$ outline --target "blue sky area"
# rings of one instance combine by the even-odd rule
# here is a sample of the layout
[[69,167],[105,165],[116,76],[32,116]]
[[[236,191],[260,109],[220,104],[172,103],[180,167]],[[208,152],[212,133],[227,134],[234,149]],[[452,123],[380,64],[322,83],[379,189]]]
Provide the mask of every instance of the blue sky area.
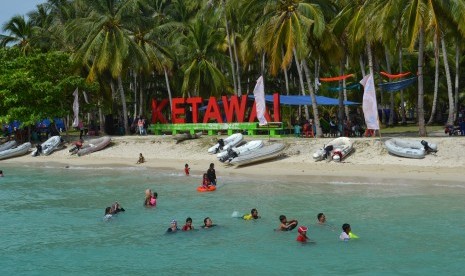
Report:
[[[0,23],[1,27],[10,19],[15,15],[25,15],[29,12],[35,9],[36,5],[46,2],[46,0],[0,0]],[[3,29],[0,32],[3,33]]]

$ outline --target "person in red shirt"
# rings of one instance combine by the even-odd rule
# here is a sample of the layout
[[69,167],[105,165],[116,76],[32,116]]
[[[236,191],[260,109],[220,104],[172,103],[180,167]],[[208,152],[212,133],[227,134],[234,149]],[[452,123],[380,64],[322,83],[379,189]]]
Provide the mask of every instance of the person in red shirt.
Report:
[[194,228],[192,224],[192,220],[189,216],[186,220],[186,224],[182,227],[182,231],[185,231],[194,230]]
[[202,182],[202,186],[205,188],[208,188],[210,185],[211,184],[209,178],[208,180],[208,176],[207,173],[204,173]]
[[188,164],[185,164],[185,170],[184,168],[185,174],[187,177],[190,173],[190,169]]
[[299,233],[296,240],[299,242],[303,242],[304,243],[308,241],[308,238],[306,234],[308,229],[306,226],[300,226],[298,229],[298,233]]

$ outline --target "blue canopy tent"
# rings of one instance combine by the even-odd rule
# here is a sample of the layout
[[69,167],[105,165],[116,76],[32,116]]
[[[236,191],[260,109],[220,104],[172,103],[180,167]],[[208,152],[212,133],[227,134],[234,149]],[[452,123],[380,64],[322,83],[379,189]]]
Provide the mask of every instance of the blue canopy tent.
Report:
[[[306,96],[298,95],[280,95],[280,101],[281,105],[292,105],[296,106],[303,105],[312,105],[311,97],[307,95]],[[315,96],[317,101],[317,105],[339,105],[339,99],[322,96]],[[274,99],[273,100],[273,95],[265,95],[265,101],[269,103],[273,103]],[[344,105],[359,105],[360,103],[349,101],[344,101]],[[208,105],[205,105],[197,109],[200,111],[205,111]],[[224,103],[220,100],[217,104],[221,106]],[[249,99],[253,100],[254,96],[249,94]]]
[[[312,105],[311,97],[307,95],[306,96],[298,95],[280,95],[280,101],[281,105]],[[318,105],[339,105],[339,99],[322,96],[315,96]],[[265,101],[268,102],[273,102],[273,96],[271,95],[265,95]],[[355,102],[349,101],[344,101],[344,105],[358,105],[360,104]],[[249,95],[249,98],[253,99],[254,97],[253,95]]]

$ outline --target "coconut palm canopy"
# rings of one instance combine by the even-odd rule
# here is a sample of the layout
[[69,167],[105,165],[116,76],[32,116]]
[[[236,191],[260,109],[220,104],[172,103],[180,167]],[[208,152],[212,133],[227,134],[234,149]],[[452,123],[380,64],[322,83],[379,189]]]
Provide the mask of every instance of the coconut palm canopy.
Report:
[[[49,0],[33,9],[27,16],[14,16],[2,26],[0,45],[10,51],[16,49],[16,59],[45,53],[60,52],[68,55],[73,69],[68,73],[98,86],[90,104],[105,114],[119,114],[120,123],[128,131],[128,117],[150,113],[150,99],[196,96],[204,97],[250,93],[258,76],[263,75],[267,93],[278,92],[284,95],[305,95],[311,99],[311,110],[305,105],[305,117],[314,119],[318,135],[323,135],[319,126],[320,117],[333,116],[334,110],[318,105],[316,95],[334,97],[334,92],[321,86],[317,79],[335,77],[352,73],[358,80],[368,73],[374,74],[376,83],[383,83],[380,71],[393,75],[408,71],[417,73],[419,82],[396,93],[385,94],[378,90],[378,103],[393,110],[402,121],[406,121],[406,109],[415,110],[420,135],[425,135],[425,117],[430,116],[430,122],[454,123],[463,100],[463,72],[465,28],[465,2],[461,0],[441,1],[437,0],[200,0]],[[349,108],[344,107],[344,100],[361,102],[362,94],[345,89],[345,79],[337,82],[339,102],[339,121],[352,116]],[[0,83],[0,98],[11,99],[17,92]],[[5,62],[0,64],[0,74],[7,74],[9,65]],[[62,90],[63,98],[71,101],[72,91]],[[381,118],[384,124],[394,124],[393,118]],[[1,108],[0,118],[8,112]]]

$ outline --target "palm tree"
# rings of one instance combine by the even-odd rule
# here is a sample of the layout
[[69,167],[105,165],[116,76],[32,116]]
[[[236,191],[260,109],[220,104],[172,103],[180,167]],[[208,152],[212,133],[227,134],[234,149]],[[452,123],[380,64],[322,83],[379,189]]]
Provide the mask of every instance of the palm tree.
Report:
[[221,94],[227,86],[226,78],[219,68],[224,65],[228,64],[226,56],[220,50],[223,42],[224,34],[211,19],[198,17],[193,23],[188,26],[187,33],[181,36],[178,44],[180,48],[180,54],[185,57],[182,67],[184,74],[184,78],[182,88],[182,92],[184,96],[190,94],[204,96],[217,96]]
[[25,54],[32,50],[31,42],[32,34],[33,34],[32,29],[33,26],[31,21],[24,18],[24,16],[18,16],[15,16],[5,23],[2,28],[3,32],[7,32],[8,35],[0,34],[0,46],[5,47],[9,45],[12,45],[20,48],[22,53]]
[[[424,77],[423,73],[424,61],[425,33],[430,29],[439,29],[439,17],[445,14],[444,7],[441,5],[446,2],[438,0],[410,0],[405,3],[406,5],[403,15],[403,19],[406,23],[407,36],[410,42],[410,49],[413,50],[414,46],[418,43],[418,100],[417,109],[419,129],[419,136],[427,136],[425,124],[424,103]],[[453,106],[449,108],[453,110]]]
[[140,0],[76,0],[89,11],[85,16],[71,21],[67,28],[70,36],[75,36],[83,38],[77,50],[73,55],[74,60],[86,66],[90,66],[88,77],[89,80],[93,80],[99,75],[109,72],[113,80],[117,80],[118,88],[121,97],[124,126],[126,134],[129,134],[128,120],[125,96],[122,79],[125,63],[129,60],[145,60],[144,51],[129,37],[127,28],[128,22],[138,13],[140,6]]
[[[270,71],[271,75],[276,76],[280,70],[286,70],[294,58],[296,62],[302,94],[305,94],[303,75],[301,67],[302,62],[308,52],[308,38],[313,35],[318,37],[323,33],[325,24],[323,13],[318,5],[313,4],[300,0],[289,0],[277,1],[255,0],[250,2],[246,5],[246,9],[250,12],[262,11],[256,24],[257,28],[256,36],[254,42],[255,46],[259,51],[263,51],[268,55]],[[312,104],[316,128],[318,137],[323,136],[318,116],[318,108],[312,88],[310,94],[312,98]],[[306,117],[309,118],[307,106],[306,108]]]

